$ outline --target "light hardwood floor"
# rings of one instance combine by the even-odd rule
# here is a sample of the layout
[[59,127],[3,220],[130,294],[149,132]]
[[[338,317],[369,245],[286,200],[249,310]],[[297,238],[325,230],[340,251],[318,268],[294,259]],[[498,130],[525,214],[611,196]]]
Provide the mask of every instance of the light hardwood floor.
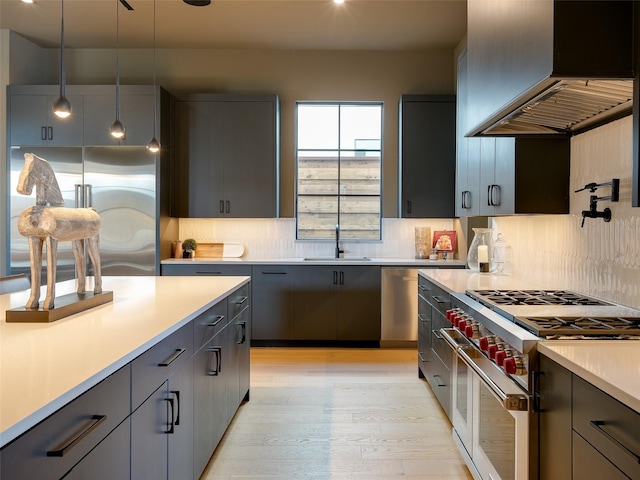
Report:
[[259,479],[297,480],[342,479],[358,480],[427,479],[467,480],[472,479],[452,439],[451,426],[426,382],[418,378],[415,350],[399,349],[255,348],[251,349],[251,400],[240,408],[226,434],[201,478],[206,480]]

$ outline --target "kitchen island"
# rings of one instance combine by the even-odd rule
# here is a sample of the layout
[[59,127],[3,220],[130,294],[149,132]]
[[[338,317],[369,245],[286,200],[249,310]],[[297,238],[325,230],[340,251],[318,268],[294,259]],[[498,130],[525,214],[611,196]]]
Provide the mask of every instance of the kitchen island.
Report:
[[[216,324],[219,331],[229,331],[230,343],[237,344],[250,337],[249,314],[248,287],[250,277],[220,277],[212,278],[178,277],[107,277],[102,280],[105,291],[113,291],[114,302],[50,323],[5,323],[5,310],[24,306],[29,290],[0,296],[0,305],[3,320],[0,325],[0,446],[11,448],[65,410],[69,405],[90,397],[93,391],[113,382],[124,390],[126,421],[135,421],[135,410],[144,406],[144,401],[157,386],[146,385],[147,380],[163,375],[168,379],[179,378],[173,365],[188,365],[195,352],[211,338],[216,338],[213,330],[204,332],[206,327]],[[164,373],[157,374],[148,367],[164,367],[157,360],[146,358],[174,337],[186,345],[186,355],[170,346],[175,355],[168,359]],[[74,292],[75,280],[57,284],[58,295]],[[231,417],[240,400],[229,409]],[[193,377],[193,367],[185,366],[186,370]],[[238,341],[236,332],[242,332],[242,341]],[[229,300],[228,320],[218,321],[227,317],[227,300]],[[3,479],[8,462],[3,462]],[[45,445],[43,450],[56,445]],[[242,316],[241,321],[230,322]]]

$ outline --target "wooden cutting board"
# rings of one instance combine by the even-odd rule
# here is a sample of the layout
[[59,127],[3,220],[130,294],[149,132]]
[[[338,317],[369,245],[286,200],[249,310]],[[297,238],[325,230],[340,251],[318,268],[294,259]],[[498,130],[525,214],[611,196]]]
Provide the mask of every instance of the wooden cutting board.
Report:
[[237,243],[198,243],[197,249],[195,253],[195,257],[206,258],[240,258],[244,253],[244,245]]

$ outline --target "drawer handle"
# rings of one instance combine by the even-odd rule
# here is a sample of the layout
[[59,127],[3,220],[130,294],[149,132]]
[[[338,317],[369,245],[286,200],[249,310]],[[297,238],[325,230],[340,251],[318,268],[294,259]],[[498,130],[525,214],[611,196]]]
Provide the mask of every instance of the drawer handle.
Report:
[[434,374],[433,377],[437,386],[439,387],[443,387],[447,385],[442,381],[442,380],[441,376],[437,374]]
[[185,348],[180,348],[175,350],[175,352],[168,357],[163,361],[159,363],[158,364],[159,367],[164,367],[168,366],[176,360],[179,356],[183,354],[186,350]]
[[440,335],[439,334],[436,330],[432,330],[432,334],[439,340],[443,340],[443,337]]
[[601,433],[620,448],[628,455],[637,463],[640,464],[640,455],[637,454],[630,449],[603,428],[605,421],[595,421],[593,420],[589,422],[591,426],[598,430]]
[[439,296],[432,296],[433,300],[437,303],[440,304],[444,304],[448,302],[448,300],[444,299],[443,299]]
[[429,360],[423,357],[423,352],[418,352],[418,354],[420,361],[425,363],[429,361]]
[[222,272],[220,271],[196,271],[196,275],[210,275],[208,276],[215,275],[222,275]]
[[430,291],[431,289],[424,285],[420,285],[419,284],[418,289],[424,292],[425,291]]
[[177,411],[174,424],[177,426],[181,425],[180,424],[180,409],[181,411],[180,404],[180,391],[171,391],[171,393],[175,396],[176,402],[176,411]]
[[217,315],[212,322],[207,323],[206,326],[209,327],[214,327],[218,325],[224,318],[224,315]]
[[418,318],[420,322],[428,322],[432,319],[426,317],[424,314],[418,314]]
[[238,305],[242,304],[246,302],[248,298],[248,296],[242,296],[244,297],[240,297],[240,299],[235,301],[236,305]]
[[274,271],[272,272],[261,272],[262,275],[287,275],[287,272]]
[[107,415],[93,415],[87,426],[81,430],[70,440],[63,446],[58,449],[47,451],[47,457],[61,457],[65,455],[82,440],[92,432],[107,419]]

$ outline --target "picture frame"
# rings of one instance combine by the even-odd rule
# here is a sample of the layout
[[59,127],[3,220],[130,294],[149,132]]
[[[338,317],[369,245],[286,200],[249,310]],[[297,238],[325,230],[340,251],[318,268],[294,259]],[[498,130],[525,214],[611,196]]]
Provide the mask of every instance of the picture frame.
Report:
[[442,231],[434,231],[433,238],[433,247],[439,252],[444,252],[451,253],[455,252],[456,246],[456,231],[446,230]]

